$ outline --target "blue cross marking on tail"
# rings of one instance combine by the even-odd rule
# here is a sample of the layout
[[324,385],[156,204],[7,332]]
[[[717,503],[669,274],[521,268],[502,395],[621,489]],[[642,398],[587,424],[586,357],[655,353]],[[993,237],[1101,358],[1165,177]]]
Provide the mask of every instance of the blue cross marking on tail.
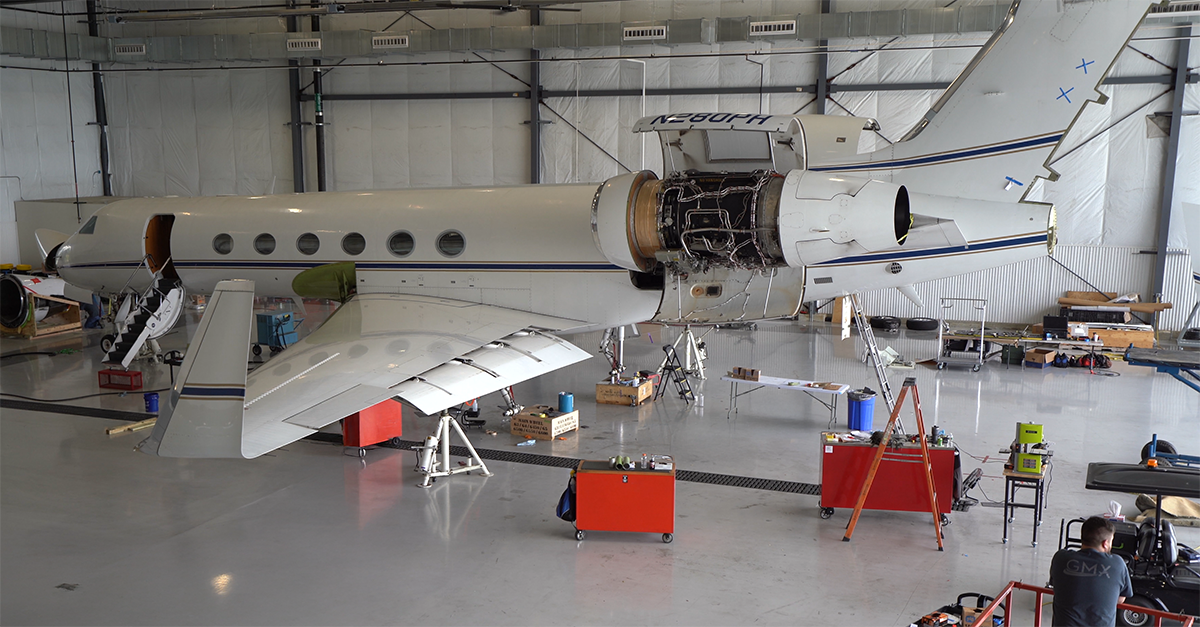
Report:
[[1088,72],[1087,66],[1095,62],[1096,61],[1089,61],[1081,58],[1081,62],[1082,62],[1080,66],[1076,66],[1075,69],[1082,69],[1086,75]]
[[1068,95],[1075,88],[1073,87],[1064,91],[1060,86],[1060,96],[1056,97],[1056,100],[1065,98],[1069,104],[1071,101]]

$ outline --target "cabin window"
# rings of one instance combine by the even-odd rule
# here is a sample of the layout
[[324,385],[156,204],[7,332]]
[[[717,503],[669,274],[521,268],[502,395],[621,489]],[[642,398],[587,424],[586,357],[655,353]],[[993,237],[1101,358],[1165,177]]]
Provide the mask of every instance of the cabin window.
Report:
[[255,238],[254,247],[257,252],[264,255],[270,254],[275,250],[276,244],[275,238],[272,235],[264,233]]
[[350,255],[360,255],[365,249],[366,242],[364,237],[360,234],[356,232],[346,234],[342,241],[342,247],[343,251]]
[[407,256],[413,252],[415,246],[415,242],[412,234],[406,231],[399,231],[392,234],[388,241],[388,247],[390,252],[397,257],[403,257]]
[[304,233],[297,239],[296,246],[299,252],[306,255],[313,255],[319,250],[320,242],[319,237],[312,233]]
[[233,238],[228,234],[222,233],[214,237],[212,244],[214,251],[222,255],[227,255],[232,251],[233,245]]
[[94,231],[97,220],[97,216],[93,216],[77,231],[81,234],[87,234],[89,235],[94,234]]
[[437,248],[440,253],[448,257],[454,257],[460,255],[465,249],[465,238],[461,233],[455,230],[450,230],[441,234],[437,240]]

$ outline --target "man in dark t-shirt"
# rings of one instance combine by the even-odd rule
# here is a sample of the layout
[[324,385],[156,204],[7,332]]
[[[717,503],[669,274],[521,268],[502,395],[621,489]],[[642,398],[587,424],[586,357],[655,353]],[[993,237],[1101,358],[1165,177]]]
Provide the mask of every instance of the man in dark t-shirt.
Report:
[[1101,517],[1090,517],[1081,528],[1081,550],[1062,549],[1054,555],[1050,570],[1050,583],[1054,590],[1052,623],[1055,627],[1076,626],[1113,626],[1116,621],[1116,606],[1133,594],[1131,579],[1123,559],[1110,554],[1115,529],[1111,522]]

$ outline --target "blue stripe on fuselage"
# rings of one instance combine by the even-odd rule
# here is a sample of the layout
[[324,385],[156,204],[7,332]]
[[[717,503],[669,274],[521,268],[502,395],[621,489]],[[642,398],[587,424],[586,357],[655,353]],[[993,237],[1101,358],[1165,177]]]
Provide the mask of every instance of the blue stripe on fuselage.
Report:
[[1016,247],[1047,242],[1047,233],[1041,233],[1034,235],[994,240],[959,246],[920,249],[909,251],[890,251],[845,257],[817,263],[812,267],[839,265],[848,265],[929,257],[949,256],[965,253],[972,253],[1011,247]]

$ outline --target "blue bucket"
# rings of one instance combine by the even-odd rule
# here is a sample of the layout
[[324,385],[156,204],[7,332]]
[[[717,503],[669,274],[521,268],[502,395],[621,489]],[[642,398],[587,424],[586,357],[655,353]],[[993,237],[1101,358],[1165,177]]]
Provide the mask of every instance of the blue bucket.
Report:
[[561,392],[559,393],[558,410],[563,413],[569,413],[573,411],[573,393]]
[[154,392],[144,393],[145,412],[150,413],[158,413],[159,409],[159,394]]

